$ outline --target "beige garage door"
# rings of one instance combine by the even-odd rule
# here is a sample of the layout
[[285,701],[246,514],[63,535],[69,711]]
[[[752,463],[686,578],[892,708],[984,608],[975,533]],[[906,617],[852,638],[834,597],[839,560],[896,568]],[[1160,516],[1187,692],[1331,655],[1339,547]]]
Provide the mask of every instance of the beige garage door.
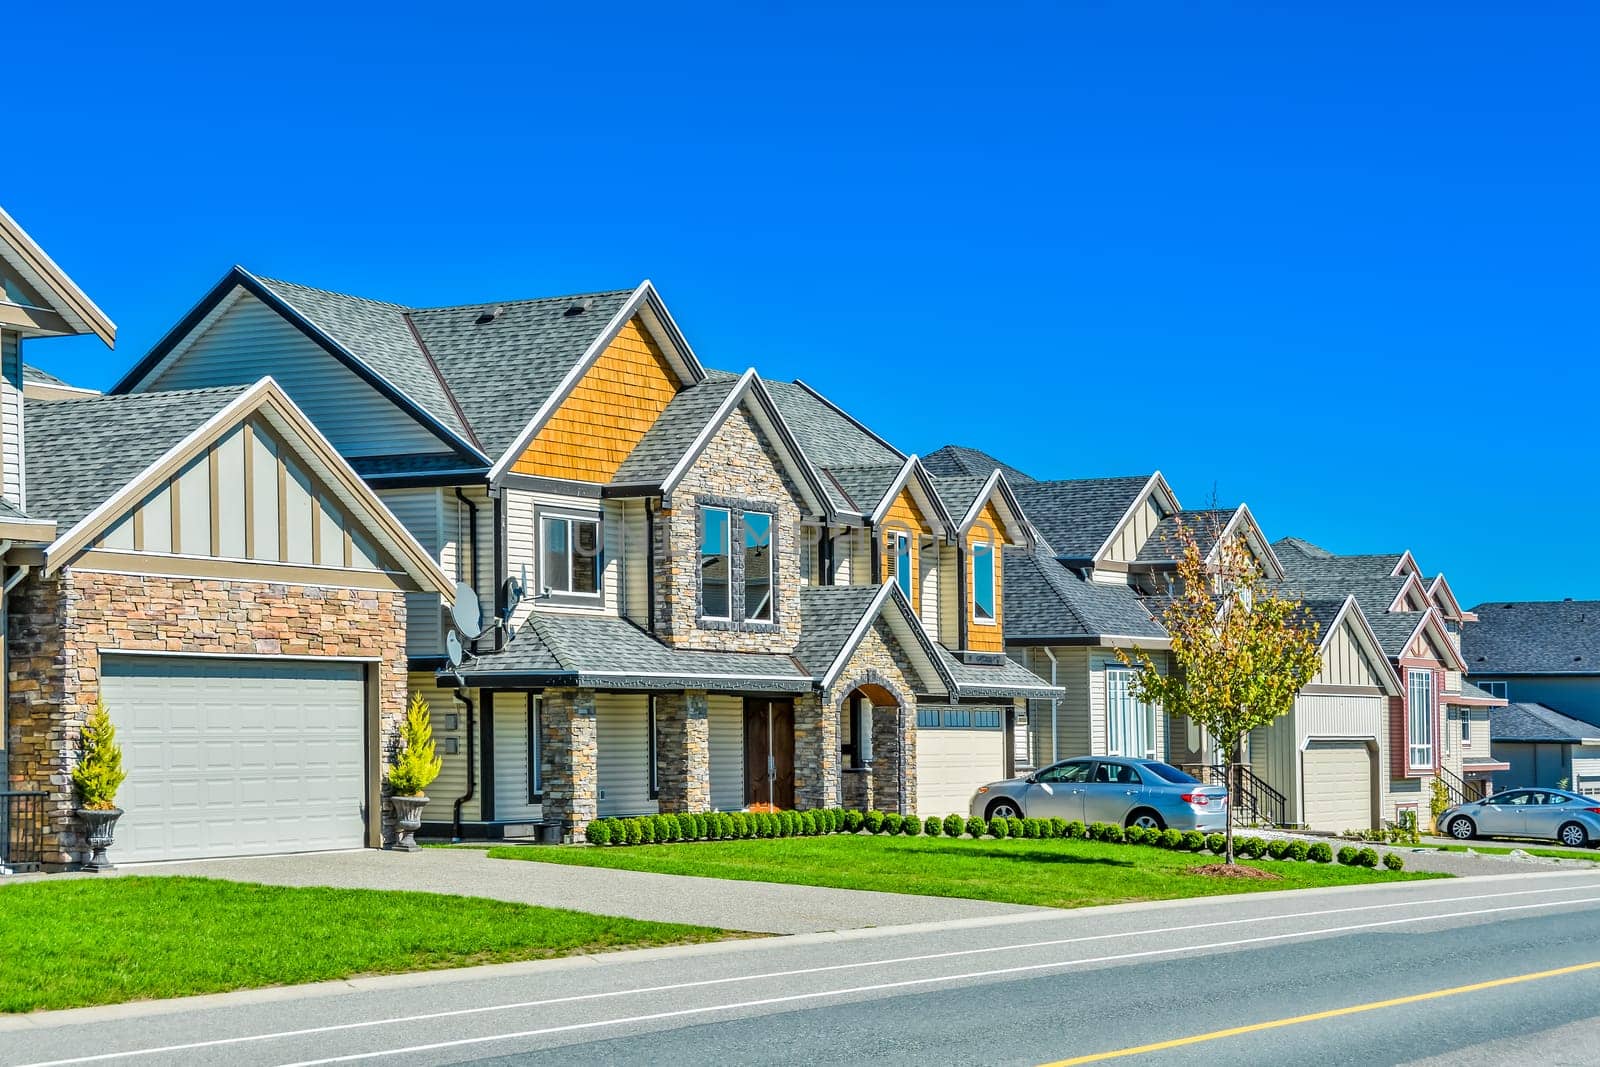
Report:
[[942,816],[952,813],[966,814],[972,796],[978,786],[1004,778],[1004,731],[1000,729],[941,728],[919,728],[917,738],[917,806],[919,814]]
[[1367,743],[1358,741],[1320,741],[1312,740],[1304,751],[1304,820],[1311,829],[1337,832],[1347,829],[1373,827],[1372,786],[1372,757]]

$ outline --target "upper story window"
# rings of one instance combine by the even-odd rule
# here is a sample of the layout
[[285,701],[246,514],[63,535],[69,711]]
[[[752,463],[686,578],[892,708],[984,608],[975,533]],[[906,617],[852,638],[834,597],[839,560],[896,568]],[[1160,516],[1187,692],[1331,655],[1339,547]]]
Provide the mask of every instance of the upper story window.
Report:
[[726,508],[702,507],[701,514],[700,575],[701,579],[701,616],[710,619],[731,619],[730,581],[731,577],[731,562],[729,544],[731,513]]
[[973,621],[981,623],[994,623],[996,619],[996,583],[994,545],[985,542],[974,542],[971,547],[972,584],[973,594]]
[[600,583],[602,547],[599,519],[595,517],[546,513],[540,515],[540,583],[544,591],[554,594],[582,598],[599,598]]
[[770,622],[773,617],[773,572],[772,515],[763,513],[746,512],[741,514],[744,533],[744,618],[748,620]]
[[1460,735],[1463,748],[1471,747],[1472,736],[1472,711],[1468,708],[1462,708],[1460,712]]
[[908,600],[912,597],[913,586],[912,569],[912,543],[910,535],[904,532],[890,532],[887,540],[891,570],[896,583]]
[[1431,670],[1409,670],[1408,675],[1408,720],[1409,766],[1414,769],[1432,768],[1434,761],[1434,676]]
[[1472,682],[1476,686],[1492,696],[1501,699],[1508,699],[1507,694],[1508,690],[1506,681],[1485,681]]

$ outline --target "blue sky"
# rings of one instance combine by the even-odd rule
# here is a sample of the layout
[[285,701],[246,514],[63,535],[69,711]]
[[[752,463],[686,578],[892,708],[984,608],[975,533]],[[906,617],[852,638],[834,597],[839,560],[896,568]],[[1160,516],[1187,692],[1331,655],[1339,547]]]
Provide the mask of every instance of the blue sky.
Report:
[[1272,538],[1294,533],[1341,551],[1414,550],[1425,569],[1446,571],[1463,599],[1600,597],[1596,569],[1564,562],[1593,544],[1600,508],[1594,492],[1600,160],[1595,8],[1472,4],[1311,14],[1286,5],[797,5],[420,8],[289,5],[152,10],[119,4],[59,25],[34,4],[6,61],[11,136],[0,167],[0,200],[120,324],[116,353],[79,340],[35,343],[31,359],[84,385],[107,386],[236,261],[259,273],[424,306],[656,283],[705,361],[807,380],[909,450],[927,452],[953,439],[988,449],[1043,478],[1163,471],[1188,505],[1247,500]]

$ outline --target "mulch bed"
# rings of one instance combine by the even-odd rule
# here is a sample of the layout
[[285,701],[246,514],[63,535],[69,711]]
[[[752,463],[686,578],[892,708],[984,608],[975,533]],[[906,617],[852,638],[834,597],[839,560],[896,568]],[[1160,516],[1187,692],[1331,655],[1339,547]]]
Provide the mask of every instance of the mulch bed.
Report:
[[1281,875],[1258,868],[1241,865],[1228,865],[1224,863],[1219,863],[1188,868],[1189,873],[1213,877],[1276,880],[1281,880]]

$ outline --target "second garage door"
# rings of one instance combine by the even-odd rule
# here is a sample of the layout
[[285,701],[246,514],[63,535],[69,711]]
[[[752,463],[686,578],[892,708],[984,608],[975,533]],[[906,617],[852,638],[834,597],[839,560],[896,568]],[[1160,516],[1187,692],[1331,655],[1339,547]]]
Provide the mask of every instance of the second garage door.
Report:
[[1304,820],[1311,829],[1336,832],[1348,829],[1372,828],[1373,822],[1372,786],[1373,763],[1368,743],[1360,741],[1309,741],[1304,752]]
[[127,780],[118,799],[125,812],[117,827],[113,859],[119,862],[199,858],[362,847],[365,835],[365,688],[363,666],[357,663],[119,656],[107,655],[102,660],[102,691],[123,748]]
[[1004,778],[1005,769],[1004,748],[1005,731],[998,729],[933,728],[917,730],[917,811],[923,816],[957,813],[966,815],[971,798],[978,786]]

